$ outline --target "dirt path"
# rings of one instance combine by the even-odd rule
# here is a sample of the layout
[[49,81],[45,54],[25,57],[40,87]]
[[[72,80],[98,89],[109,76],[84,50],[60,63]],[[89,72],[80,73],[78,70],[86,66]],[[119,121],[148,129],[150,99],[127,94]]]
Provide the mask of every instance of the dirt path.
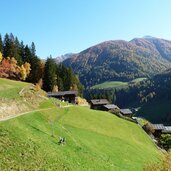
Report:
[[57,107],[50,107],[52,108],[39,109],[26,112],[21,113],[14,115],[8,116],[0,119],[0,122],[8,120],[16,117],[30,113],[34,112],[43,111],[55,108]]
[[[8,120],[19,116],[27,114],[33,112],[43,111],[55,108],[57,107],[50,107],[52,108],[39,109],[30,111],[17,114],[9,116],[2,118],[0,118],[0,122]],[[68,108],[74,106],[72,105],[68,105],[64,106],[61,106],[61,108]]]

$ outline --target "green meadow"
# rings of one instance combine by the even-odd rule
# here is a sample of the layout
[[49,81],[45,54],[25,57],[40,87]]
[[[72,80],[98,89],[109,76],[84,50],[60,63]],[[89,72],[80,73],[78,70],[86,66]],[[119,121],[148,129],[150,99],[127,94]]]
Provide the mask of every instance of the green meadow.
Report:
[[[53,99],[49,99],[40,103],[36,111],[32,111],[24,115],[15,118],[0,122],[0,170],[6,171],[11,170],[71,170],[76,171],[89,170],[102,171],[106,170],[123,171],[141,171],[147,164],[160,162],[161,154],[146,133],[136,124],[117,117],[107,112],[92,110],[86,107],[77,106],[73,105],[68,107],[64,105],[61,108],[56,106]],[[15,87],[17,91],[28,85],[25,83],[9,81],[13,85],[6,86],[5,85],[4,81],[0,80],[0,89],[3,84],[3,97],[5,96],[12,97],[13,95],[4,89],[10,89],[9,86]],[[66,141],[64,145],[59,145],[58,142],[60,137],[65,137]]]
[[120,89],[127,88],[130,83],[137,83],[142,81],[146,79],[147,78],[139,78],[135,79],[129,82],[115,81],[110,81],[95,85],[90,88],[93,89],[110,89],[108,88],[116,89]]

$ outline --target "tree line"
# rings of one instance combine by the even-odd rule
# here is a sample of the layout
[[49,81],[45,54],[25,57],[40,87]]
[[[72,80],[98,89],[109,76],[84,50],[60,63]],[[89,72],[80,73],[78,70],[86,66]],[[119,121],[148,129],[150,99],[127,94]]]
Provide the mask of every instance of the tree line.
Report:
[[78,91],[79,95],[82,95],[83,89],[83,87],[79,80],[78,76],[74,75],[74,74],[71,68],[66,68],[64,65],[60,64],[56,64],[54,59],[52,57],[48,57],[46,62],[45,64],[44,71],[43,82],[44,80],[43,89],[47,91],[51,91],[51,90],[55,92],[61,90],[61,91],[70,90],[74,90]]
[[34,42],[32,42],[30,46],[22,41],[19,41],[18,37],[14,36],[11,32],[10,34],[5,34],[4,38],[3,39],[0,33],[0,77],[10,78],[11,79],[22,80],[36,84],[36,83],[40,86],[42,86],[44,90],[48,91],[69,90],[78,90],[80,94],[82,93],[82,89],[83,89],[82,85],[81,85],[78,77],[73,73],[72,69],[64,67],[62,64],[56,64],[52,57],[48,57],[46,61],[42,61],[36,54],[36,48]]

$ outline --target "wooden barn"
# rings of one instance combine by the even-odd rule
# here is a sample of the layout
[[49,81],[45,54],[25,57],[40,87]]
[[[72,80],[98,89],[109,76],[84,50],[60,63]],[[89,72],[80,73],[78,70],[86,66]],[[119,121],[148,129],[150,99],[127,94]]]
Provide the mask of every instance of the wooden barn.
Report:
[[78,92],[76,91],[61,91],[57,92],[48,92],[48,97],[52,97],[60,100],[69,101],[67,102],[71,103],[75,104],[76,102],[76,98],[78,94]]
[[94,99],[90,101],[91,109],[102,110],[104,109],[104,105],[110,104],[108,103],[110,102],[106,99]]
[[171,126],[164,126],[165,128],[166,129],[162,130],[162,134],[171,134]]
[[131,110],[129,109],[120,109],[120,113],[124,116],[132,118],[133,114]]
[[104,105],[103,107],[105,111],[110,111],[113,110],[111,111],[118,110],[119,110],[119,107],[117,105],[113,104],[106,104],[108,105]]
[[154,134],[153,132],[154,136],[160,136],[165,129],[165,126],[162,124],[153,124]]

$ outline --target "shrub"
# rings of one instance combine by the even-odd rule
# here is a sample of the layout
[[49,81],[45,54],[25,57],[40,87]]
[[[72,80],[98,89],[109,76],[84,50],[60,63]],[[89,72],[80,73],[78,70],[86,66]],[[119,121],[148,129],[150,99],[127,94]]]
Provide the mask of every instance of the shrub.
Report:
[[162,147],[167,150],[171,149],[171,135],[169,134],[162,134],[159,138],[159,142]]

